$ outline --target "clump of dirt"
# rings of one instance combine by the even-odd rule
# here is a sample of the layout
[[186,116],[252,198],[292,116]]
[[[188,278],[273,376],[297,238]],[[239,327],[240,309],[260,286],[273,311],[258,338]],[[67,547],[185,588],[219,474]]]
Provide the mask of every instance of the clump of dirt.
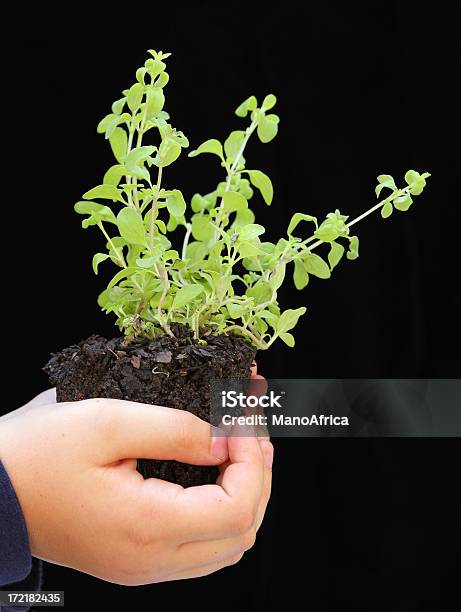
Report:
[[[208,335],[200,340],[194,339],[188,327],[178,324],[171,327],[175,337],[163,335],[153,340],[136,340],[127,344],[124,338],[106,339],[98,335],[94,335],[76,345],[72,345],[53,355],[44,369],[57,392],[57,402],[66,402],[101,397],[126,400],[187,410],[206,421],[210,421],[210,385],[214,380],[224,378],[242,380],[249,378],[251,365],[257,351],[237,336]],[[218,470],[214,467],[189,465],[174,461],[153,460],[139,458],[137,468],[144,478],[155,477],[180,484],[185,487],[206,484],[216,481]]]

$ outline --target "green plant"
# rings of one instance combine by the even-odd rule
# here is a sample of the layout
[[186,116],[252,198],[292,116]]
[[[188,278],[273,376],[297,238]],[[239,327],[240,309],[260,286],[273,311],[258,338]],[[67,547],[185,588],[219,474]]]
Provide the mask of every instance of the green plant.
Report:
[[[151,56],[136,73],[136,81],[112,106],[112,112],[99,123],[98,130],[108,139],[117,162],[104,175],[103,183],[86,192],[75,206],[77,212],[88,216],[81,222],[84,228],[95,225],[105,234],[107,252],[96,254],[93,259],[94,273],[103,261],[109,259],[120,269],[97,300],[104,311],[116,313],[118,325],[128,338],[141,336],[151,338],[163,333],[171,334],[171,323],[176,322],[190,325],[197,340],[212,331],[221,334],[233,333],[244,336],[258,349],[267,349],[278,337],[292,347],[295,340],[290,332],[307,308],[301,307],[280,312],[276,293],[284,281],[287,267],[292,266],[295,287],[302,290],[308,283],[310,275],[326,279],[345,254],[350,261],[358,257],[359,239],[349,231],[354,224],[379,208],[384,219],[395,210],[406,211],[412,204],[412,197],[422,192],[429,174],[409,170],[405,176],[406,186],[398,188],[390,175],[378,176],[377,198],[385,188],[389,195],[351,222],[338,210],[328,214],[320,224],[312,214],[294,213],[285,236],[275,243],[261,240],[266,228],[255,222],[255,214],[248,206],[256,188],[267,205],[272,203],[273,189],[270,178],[260,170],[246,168],[245,148],[254,132],[262,143],[270,142],[277,134],[279,119],[272,111],[277,99],[270,93],[260,105],[252,95],[235,110],[237,116],[250,119],[246,129],[231,132],[223,145],[216,139],[207,140],[188,156],[210,153],[220,160],[225,176],[213,191],[205,195],[195,194],[189,203],[193,214],[187,215],[187,204],[180,190],[162,186],[164,170],[177,159],[188,141],[183,133],[173,128],[164,109],[164,88],[169,80],[164,60],[171,54],[149,51]],[[153,130],[158,132],[158,145],[143,145],[144,135]],[[168,236],[179,229],[183,245],[176,251]],[[324,242],[329,245],[327,261],[313,251]],[[306,238],[302,237],[300,222],[313,225],[313,233]],[[94,200],[110,200],[112,208]]]

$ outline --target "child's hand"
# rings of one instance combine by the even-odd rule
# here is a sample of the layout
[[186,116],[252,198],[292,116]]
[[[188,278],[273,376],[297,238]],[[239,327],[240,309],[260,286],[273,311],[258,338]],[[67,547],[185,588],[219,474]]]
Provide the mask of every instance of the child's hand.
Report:
[[[82,571],[112,582],[131,585],[202,576],[237,562],[253,544],[270,495],[273,447],[269,441],[250,437],[216,438],[211,440],[210,425],[185,411],[118,400],[94,399],[79,402],[41,405],[39,400],[0,419],[0,456],[16,490],[25,517],[34,556]],[[144,480],[136,470],[136,457],[177,460],[202,465],[221,465],[219,484],[188,488],[156,479]]]

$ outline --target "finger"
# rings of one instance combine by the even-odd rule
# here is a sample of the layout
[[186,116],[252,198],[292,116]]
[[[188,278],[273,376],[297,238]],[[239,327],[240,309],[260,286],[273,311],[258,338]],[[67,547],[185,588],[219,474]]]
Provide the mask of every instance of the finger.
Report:
[[162,581],[170,581],[188,579],[203,577],[235,564],[239,562],[244,555],[244,552],[233,557],[231,557],[218,563],[212,563],[199,568],[195,568],[186,570],[172,574],[165,578],[162,578]]
[[251,366],[250,369],[251,377],[255,377],[257,374],[257,362],[255,361],[253,361]]
[[258,508],[256,520],[256,531],[258,531],[263,521],[264,517],[270,497],[272,482],[272,467],[274,452],[274,448],[270,441],[263,439],[265,440],[260,440],[260,445],[263,453],[265,469],[264,470],[264,477],[263,490],[260,503]]
[[100,399],[85,401],[89,408],[95,411],[96,426],[102,438],[101,452],[103,461],[107,463],[126,458],[137,458],[175,460],[198,465],[214,465],[224,462],[228,457],[227,440],[226,436],[212,436],[212,428],[209,424],[186,411],[125,401]]
[[[231,457],[219,480],[220,484],[198,486],[184,489],[172,484],[168,496],[163,495],[164,511],[173,516],[177,541],[181,543],[216,540],[241,535],[254,527],[261,498],[264,478],[263,455],[257,439],[253,437],[235,437],[228,440]],[[158,487],[163,484],[171,484],[155,479],[143,480],[143,500],[146,516],[158,505]],[[143,521],[144,529],[154,529],[155,525],[150,528],[150,521]]]
[[253,529],[237,537],[201,542],[192,542],[181,545],[175,556],[175,566],[180,571],[194,570],[208,566],[211,564],[220,564],[241,555],[252,547],[255,543],[256,533],[255,529]]

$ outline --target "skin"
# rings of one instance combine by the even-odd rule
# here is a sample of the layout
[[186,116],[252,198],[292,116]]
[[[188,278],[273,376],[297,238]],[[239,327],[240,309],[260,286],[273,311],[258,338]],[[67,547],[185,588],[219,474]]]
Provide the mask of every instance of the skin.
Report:
[[[253,435],[211,436],[210,425],[185,411],[118,400],[96,399],[56,404],[54,390],[49,390],[22,407],[0,418],[0,457],[12,481],[24,514],[33,556],[79,570],[110,582],[126,585],[136,585],[204,576],[237,562],[253,545],[270,497],[273,447],[267,437],[258,438]],[[201,465],[219,465],[220,474],[217,484],[186,488],[158,479],[145,480],[136,470],[136,457],[176,460]],[[262,379],[253,368],[253,378]]]

